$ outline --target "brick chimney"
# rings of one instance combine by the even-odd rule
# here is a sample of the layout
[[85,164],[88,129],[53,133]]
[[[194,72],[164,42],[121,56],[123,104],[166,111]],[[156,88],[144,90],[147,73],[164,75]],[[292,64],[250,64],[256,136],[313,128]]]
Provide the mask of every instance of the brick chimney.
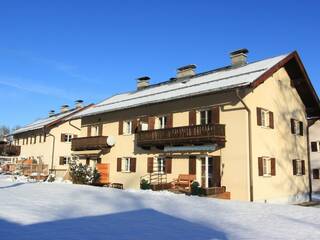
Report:
[[137,79],[137,90],[141,90],[147,88],[150,84],[149,85],[150,77],[146,76],[144,76]]
[[245,49],[241,49],[231,52],[230,54],[231,62],[231,66],[234,67],[238,67],[243,66],[247,64],[247,53],[249,52],[248,50],[244,48]]
[[194,76],[196,74],[195,69],[196,69],[196,65],[192,64],[188,65],[181,67],[177,69],[177,78],[182,78]]

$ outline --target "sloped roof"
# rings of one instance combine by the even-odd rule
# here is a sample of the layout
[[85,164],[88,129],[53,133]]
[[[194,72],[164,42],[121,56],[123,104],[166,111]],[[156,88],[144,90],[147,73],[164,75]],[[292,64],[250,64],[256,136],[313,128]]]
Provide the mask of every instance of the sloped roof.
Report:
[[58,113],[50,117],[42,118],[33,122],[18,129],[13,132],[12,135],[13,135],[29,131],[31,131],[43,128],[60,122],[64,120],[70,119],[70,117],[74,115],[76,113],[78,113],[93,105],[88,105],[88,106],[80,108],[78,108],[70,109],[69,111],[61,113]]
[[169,81],[160,84],[152,85],[146,89],[119,94],[111,97],[97,104],[93,107],[74,115],[77,116],[86,116],[95,115],[101,113],[130,108],[148,104],[167,101],[210,92],[215,92],[242,86],[246,86],[251,84],[275,65],[287,57],[289,55],[287,54],[251,63],[244,66],[235,68],[227,67],[203,73],[198,74],[188,79]]

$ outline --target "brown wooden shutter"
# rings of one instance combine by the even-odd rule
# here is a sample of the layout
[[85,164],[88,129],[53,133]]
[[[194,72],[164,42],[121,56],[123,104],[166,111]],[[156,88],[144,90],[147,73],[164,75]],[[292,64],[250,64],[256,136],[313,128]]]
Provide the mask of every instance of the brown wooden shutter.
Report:
[[132,121],[132,125],[131,134],[132,134],[136,133],[138,130],[138,121],[139,120],[135,119]]
[[189,174],[192,175],[196,175],[196,156],[190,156],[189,159]]
[[221,161],[220,156],[215,156],[213,160],[213,186],[216,187],[220,187],[221,185],[221,180],[220,169]]
[[152,173],[153,172],[153,168],[154,158],[152,157],[148,157],[147,160],[147,171],[148,173]]
[[305,160],[303,160],[301,161],[302,169],[302,175],[305,175]]
[[118,134],[121,135],[123,134],[123,121],[119,121]]
[[155,117],[149,117],[148,120],[148,130],[153,130],[154,129],[155,121]]
[[61,142],[65,142],[65,134],[61,134]]
[[173,126],[173,114],[172,113],[168,115],[167,116],[166,128],[172,128]]
[[73,138],[77,138],[79,136],[77,135],[73,135]]
[[271,158],[271,176],[276,176],[276,163],[275,158]]
[[98,129],[98,135],[101,136],[102,136],[103,132],[103,124],[99,124]]
[[212,116],[211,115],[212,123],[217,124],[221,123],[220,122],[220,112],[219,107],[215,106],[217,107],[213,107],[211,112]]
[[293,119],[290,120],[291,124],[291,133],[294,134],[295,134],[295,120]]
[[87,137],[90,137],[91,135],[91,126],[87,126]]
[[196,110],[193,110],[189,111],[189,125],[191,126],[196,125]]
[[262,157],[258,157],[258,174],[259,176],[263,176],[263,158]]
[[317,142],[311,142],[311,151],[313,152],[317,152],[318,151],[317,147],[318,149],[317,144]]
[[64,165],[64,157],[60,156],[59,159],[59,165]]
[[136,158],[130,158],[130,172],[136,172]]
[[262,125],[261,112],[261,108],[258,108],[257,106],[257,125],[260,126]]
[[320,175],[319,171],[320,173],[319,169],[313,169],[312,173],[313,171],[313,179],[320,179]]
[[297,161],[296,160],[292,160],[293,168],[293,175],[297,175]]
[[300,133],[299,133],[302,137],[303,135],[304,129],[303,122],[300,121],[299,124]]
[[117,172],[121,172],[122,168],[122,158],[117,158]]
[[166,157],[165,160],[165,170],[167,174],[171,174],[172,172],[172,158],[170,157]]
[[274,129],[274,117],[273,112],[270,111],[269,114],[269,127],[272,129]]

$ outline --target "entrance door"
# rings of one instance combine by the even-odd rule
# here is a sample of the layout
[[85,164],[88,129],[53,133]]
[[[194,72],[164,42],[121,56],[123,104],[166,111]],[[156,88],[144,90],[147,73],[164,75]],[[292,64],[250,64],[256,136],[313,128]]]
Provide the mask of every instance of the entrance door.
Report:
[[207,156],[205,157],[201,157],[201,186],[207,188],[220,186],[220,157],[211,157]]

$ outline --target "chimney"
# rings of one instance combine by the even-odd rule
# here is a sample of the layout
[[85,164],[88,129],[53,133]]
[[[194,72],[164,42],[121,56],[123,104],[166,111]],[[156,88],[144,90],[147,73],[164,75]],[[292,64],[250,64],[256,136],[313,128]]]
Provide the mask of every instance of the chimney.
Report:
[[181,78],[190,77],[194,76],[196,74],[195,69],[196,69],[196,65],[192,64],[191,64],[189,65],[188,65],[181,67],[177,69],[177,78]]
[[244,48],[245,49],[241,49],[231,52],[230,54],[231,62],[231,66],[234,67],[238,67],[243,66],[247,64],[247,53],[249,52],[248,50]]
[[48,117],[52,117],[55,113],[55,110],[50,110],[48,115],[50,116]]
[[60,112],[63,113],[67,112],[69,110],[69,106],[67,105],[62,105],[60,109]]
[[75,103],[75,108],[77,108],[78,109],[83,107],[83,100],[76,100]]
[[144,76],[137,79],[137,90],[139,90],[147,88],[149,86],[149,82],[150,78],[148,76]]

